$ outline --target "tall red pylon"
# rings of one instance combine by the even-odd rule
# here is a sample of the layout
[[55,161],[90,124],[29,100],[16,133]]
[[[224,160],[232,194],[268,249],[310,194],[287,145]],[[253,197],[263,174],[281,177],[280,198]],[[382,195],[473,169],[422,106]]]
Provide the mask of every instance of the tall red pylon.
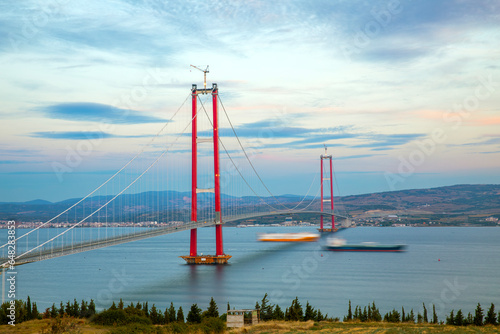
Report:
[[[197,222],[197,193],[204,192],[210,192],[214,193],[215,199],[215,219],[216,255],[197,255],[197,229],[191,229],[190,240],[190,256],[180,256],[189,264],[227,264],[230,257],[232,256],[224,254],[223,245],[221,203],[220,180],[220,161],[218,111],[218,85],[214,83],[210,89],[199,89],[193,84],[191,92],[192,98],[192,174],[191,197],[191,222]],[[212,124],[213,128],[214,178],[214,188],[206,189],[201,189],[197,187],[197,145],[198,141],[197,130],[197,104],[198,94],[208,94],[212,94],[213,114]]]
[[[321,190],[321,212],[324,212],[324,202],[330,202],[331,218],[331,228],[324,228],[324,217],[321,213],[320,220],[320,227],[317,231],[324,232],[336,232],[335,223],[334,209],[333,192],[333,174],[332,155],[328,155],[326,145],[325,148],[325,153],[320,156],[320,166],[321,170],[320,174]],[[329,181],[330,191],[330,199],[324,199],[324,181]],[[324,160],[329,160],[329,177],[325,178],[324,175]]]

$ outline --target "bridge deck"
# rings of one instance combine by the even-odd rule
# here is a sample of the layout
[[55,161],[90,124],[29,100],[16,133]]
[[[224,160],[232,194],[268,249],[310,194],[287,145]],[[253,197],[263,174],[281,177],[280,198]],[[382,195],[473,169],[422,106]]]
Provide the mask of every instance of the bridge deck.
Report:
[[[172,233],[204,227],[214,226],[216,222],[211,221],[207,222],[191,222],[176,226],[159,228],[154,228],[143,231],[130,234],[126,234],[98,240],[92,240],[74,244],[70,246],[64,246],[48,249],[41,249],[16,258],[16,265],[24,264],[74,254],[97,249],[116,245],[149,238]],[[277,211],[265,213],[240,215],[231,217],[224,221],[229,222],[272,215],[300,214],[307,213],[313,213],[318,214],[331,215],[330,209],[323,212],[317,211]],[[0,258],[0,264],[5,267],[9,259],[4,258]],[[347,217],[335,214],[335,216],[348,219]]]

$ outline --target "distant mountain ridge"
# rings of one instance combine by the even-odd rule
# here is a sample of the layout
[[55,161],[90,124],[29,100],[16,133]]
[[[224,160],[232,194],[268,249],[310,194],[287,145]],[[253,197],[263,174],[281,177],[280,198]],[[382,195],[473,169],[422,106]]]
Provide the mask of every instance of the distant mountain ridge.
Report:
[[[354,216],[377,210],[399,212],[409,214],[413,213],[442,214],[500,214],[500,185],[488,184],[486,185],[458,185],[424,189],[413,189],[338,197],[334,197],[335,209],[342,214],[348,213]],[[168,202],[171,210],[183,212],[184,217],[190,209],[190,192],[165,191],[157,192],[150,192],[122,195],[116,199],[114,210],[126,213],[130,218],[134,214],[141,214],[146,219],[145,213],[158,211],[161,207],[160,203]],[[50,219],[81,199],[74,198],[54,203],[40,199],[21,203],[0,203],[0,220],[15,219],[21,221],[37,221]],[[256,196],[250,196],[236,197],[222,194],[223,207],[232,204],[249,207],[262,205],[262,199]],[[97,196],[86,199],[81,205],[85,208],[93,208],[108,201],[113,196]],[[302,200],[303,196],[288,194],[274,197],[284,204],[294,204]],[[211,194],[199,193],[198,198],[200,208],[211,206]],[[317,210],[320,206],[319,198],[308,208]],[[274,200],[271,196],[263,199]],[[313,196],[308,196],[306,200],[311,200]]]

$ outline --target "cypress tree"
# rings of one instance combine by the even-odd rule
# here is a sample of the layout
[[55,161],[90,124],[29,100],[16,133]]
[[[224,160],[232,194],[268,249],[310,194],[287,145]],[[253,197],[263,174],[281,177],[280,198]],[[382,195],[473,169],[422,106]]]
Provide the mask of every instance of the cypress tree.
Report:
[[62,300],[60,303],[60,307],[58,312],[61,317],[65,314],[65,311],[64,306]]
[[124,308],[124,304],[122,298],[120,298],[120,300],[118,304],[118,309],[123,310]]
[[178,322],[184,323],[184,316],[182,306],[180,306],[177,313],[176,320]]
[[79,316],[80,312],[80,306],[77,301],[75,297],[74,302],[72,306],[72,316],[77,317]]
[[58,312],[57,311],[56,306],[55,308],[55,304],[54,302],[50,310],[50,317],[53,318],[57,317]]
[[161,324],[162,320],[161,318],[161,314],[159,314],[155,305],[156,304],[153,304],[150,311],[149,316],[149,317],[151,320],[152,324],[156,325],[157,324]]
[[280,305],[276,305],[273,312],[273,319],[276,320],[283,320],[285,319],[285,315],[279,306]]
[[316,320],[318,322],[323,321],[324,319],[324,318],[320,310],[318,308],[317,312],[315,321]]
[[493,303],[491,303],[491,305],[489,309],[488,310],[485,320],[485,324],[496,325],[497,325],[497,319],[495,309],[495,307]]
[[428,317],[427,310],[425,306],[425,303],[423,303],[423,321],[424,323],[428,323]]
[[306,321],[311,320],[315,320],[317,317],[317,313],[314,309],[309,303],[307,300],[306,307],[304,316],[304,320]]
[[464,318],[461,309],[459,309],[454,319],[454,324],[457,326],[463,326],[464,322]]
[[415,323],[415,318],[414,313],[412,308],[408,317],[408,321],[412,323]]
[[475,311],[475,315],[473,319],[473,322],[475,326],[482,326],[483,324],[483,316],[484,318],[483,310],[481,307],[480,303],[479,302]]
[[28,295],[26,305],[27,313],[26,315],[28,320],[31,320],[32,318],[32,310],[30,298]]
[[86,300],[82,300],[80,308],[79,317],[81,318],[85,318],[87,315],[88,311],[88,307],[86,302],[84,301]]
[[95,304],[93,300],[92,298],[88,306],[88,316],[86,317],[90,317],[92,316],[96,313]]
[[450,313],[450,314],[446,319],[446,324],[449,325],[454,325],[455,323],[454,311],[453,309]]
[[215,318],[219,317],[218,306],[217,306],[215,301],[214,300],[212,296],[210,301],[209,306],[206,313],[204,314],[208,317],[212,317]]
[[260,316],[263,321],[271,320],[273,316],[273,311],[274,305],[270,304],[268,298],[267,299],[268,295],[266,292],[261,302],[260,309]]
[[[168,310],[168,321],[171,322],[175,322],[176,320],[176,313],[175,308],[173,304],[173,302],[172,301]],[[165,318],[167,318],[166,316]]]
[[201,323],[201,309],[196,305],[198,304],[193,304],[186,318],[186,321],[189,323]]
[[433,324],[437,324],[438,323],[438,319],[434,303],[433,306],[433,317],[432,322]]
[[38,319],[39,315],[39,312],[38,311],[36,302],[33,302],[32,311],[32,319]]
[[401,315],[402,313],[401,319],[402,317],[401,321],[403,322],[406,322],[407,320],[405,314],[404,307],[402,307],[402,311]]
[[380,312],[376,306],[374,300],[372,303],[372,309],[371,313],[372,317],[372,321],[376,321],[378,322],[382,320],[382,318]]
[[347,317],[347,321],[351,321],[353,316],[352,315],[351,304],[351,300],[349,300],[348,313]]

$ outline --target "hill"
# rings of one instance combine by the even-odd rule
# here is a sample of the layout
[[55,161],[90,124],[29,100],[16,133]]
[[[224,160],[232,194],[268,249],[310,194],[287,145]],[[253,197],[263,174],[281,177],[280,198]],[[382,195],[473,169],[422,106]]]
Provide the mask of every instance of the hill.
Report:
[[[482,217],[495,215],[500,217],[500,185],[456,185],[427,189],[415,189],[348,196],[334,198],[336,212],[358,218],[383,217],[388,215],[402,217],[419,217],[440,219],[444,217]],[[163,203],[168,202],[172,211],[178,213],[178,220],[189,220],[190,192],[162,191],[123,195],[116,199],[113,210],[120,213],[122,219],[148,219],[148,215],[157,214]],[[14,219],[18,221],[37,221],[49,219],[80,199],[70,199],[55,203],[39,200],[21,203],[0,203],[0,220]],[[262,200],[255,196],[234,197],[222,194],[223,207],[236,204],[251,209],[262,204]],[[86,199],[82,206],[89,209],[105,203],[112,196],[99,196]],[[279,202],[291,207],[303,199],[299,196],[293,195],[285,195],[275,197]],[[210,194],[199,194],[199,208],[211,206]],[[310,209],[320,209],[320,203],[316,198]],[[266,200],[275,201],[275,199],[267,198]],[[312,200],[312,196],[305,201]],[[311,216],[312,221],[317,220]]]

